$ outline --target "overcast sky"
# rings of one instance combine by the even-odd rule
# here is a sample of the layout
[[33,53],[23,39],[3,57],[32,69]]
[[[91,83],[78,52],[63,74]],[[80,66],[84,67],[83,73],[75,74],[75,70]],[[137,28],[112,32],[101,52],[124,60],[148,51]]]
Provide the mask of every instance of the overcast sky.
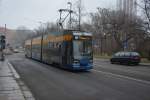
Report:
[[[66,8],[67,6],[67,2],[70,1],[74,4],[76,0],[0,0],[0,26],[2,26],[6,23],[8,28],[14,29],[18,27],[19,26],[25,26],[28,28],[33,29],[40,25],[39,21],[43,22],[43,23],[48,21],[51,22],[55,22],[59,17],[58,9],[62,8]],[[82,1],[86,12],[94,12],[98,9],[95,8],[100,7],[115,8],[116,0],[84,0]]]

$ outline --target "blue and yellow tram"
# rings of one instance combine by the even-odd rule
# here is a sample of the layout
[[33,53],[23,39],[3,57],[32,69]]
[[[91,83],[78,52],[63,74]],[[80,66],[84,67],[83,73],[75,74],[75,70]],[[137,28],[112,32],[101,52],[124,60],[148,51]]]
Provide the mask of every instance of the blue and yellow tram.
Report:
[[76,70],[89,70],[93,68],[93,60],[92,41],[92,35],[91,33],[76,31],[72,31],[66,30],[68,31],[58,32],[54,32],[43,35],[32,39],[25,42],[25,53],[26,57],[28,57],[45,63],[50,64],[59,64],[59,66],[67,69]]

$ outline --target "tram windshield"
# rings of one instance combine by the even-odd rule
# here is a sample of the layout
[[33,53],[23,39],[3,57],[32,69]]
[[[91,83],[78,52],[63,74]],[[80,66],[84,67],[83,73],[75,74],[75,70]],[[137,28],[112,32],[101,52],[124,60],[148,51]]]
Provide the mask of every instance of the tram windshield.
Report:
[[84,57],[88,57],[88,58],[92,56],[92,40],[75,40],[73,41],[74,51],[74,58],[76,59],[80,59]]

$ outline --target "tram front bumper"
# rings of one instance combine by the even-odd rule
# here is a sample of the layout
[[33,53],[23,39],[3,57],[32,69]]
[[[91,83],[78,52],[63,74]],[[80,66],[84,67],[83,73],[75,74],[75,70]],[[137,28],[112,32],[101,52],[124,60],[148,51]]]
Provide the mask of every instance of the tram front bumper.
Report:
[[72,66],[73,70],[89,70],[93,68],[93,64],[89,64],[85,66],[81,66],[80,64],[73,64]]

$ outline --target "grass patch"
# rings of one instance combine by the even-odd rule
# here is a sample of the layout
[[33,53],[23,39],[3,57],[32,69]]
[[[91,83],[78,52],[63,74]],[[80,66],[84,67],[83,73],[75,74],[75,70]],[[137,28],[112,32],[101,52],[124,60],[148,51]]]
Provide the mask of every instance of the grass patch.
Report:
[[112,56],[104,55],[94,55],[94,58],[103,59],[110,59],[111,57]]
[[150,59],[149,61],[147,58],[142,58],[141,61],[141,63],[150,63]]

